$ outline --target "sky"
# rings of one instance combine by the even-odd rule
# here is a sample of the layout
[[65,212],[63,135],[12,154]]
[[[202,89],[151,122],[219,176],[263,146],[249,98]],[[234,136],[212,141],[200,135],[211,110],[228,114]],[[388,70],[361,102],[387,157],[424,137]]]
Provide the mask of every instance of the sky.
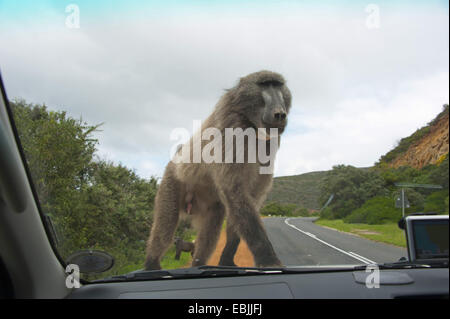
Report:
[[174,128],[185,128],[192,132],[193,121],[205,119],[212,111],[221,95],[236,84],[239,77],[264,69],[281,73],[286,79],[293,97],[288,126],[283,136],[275,165],[275,177],[329,169],[338,164],[366,167],[371,166],[400,140],[431,121],[449,101],[449,10],[447,1],[160,1],[0,1],[0,69],[9,99],[22,98],[31,103],[44,103],[52,110],[66,110],[69,115],[92,124],[104,123],[95,135],[99,140],[97,156],[132,168],[142,177],[161,177],[175,141],[169,139]]

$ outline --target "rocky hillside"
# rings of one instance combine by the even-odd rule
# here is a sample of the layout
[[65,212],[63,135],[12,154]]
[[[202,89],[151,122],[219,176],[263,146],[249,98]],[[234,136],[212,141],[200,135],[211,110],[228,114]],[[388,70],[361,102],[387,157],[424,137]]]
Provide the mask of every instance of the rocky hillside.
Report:
[[384,163],[391,167],[410,166],[419,169],[429,164],[435,164],[442,160],[449,151],[449,105],[444,105],[443,111],[432,121],[425,126],[418,130],[410,136],[401,140],[398,146],[388,153],[381,157],[379,164]]

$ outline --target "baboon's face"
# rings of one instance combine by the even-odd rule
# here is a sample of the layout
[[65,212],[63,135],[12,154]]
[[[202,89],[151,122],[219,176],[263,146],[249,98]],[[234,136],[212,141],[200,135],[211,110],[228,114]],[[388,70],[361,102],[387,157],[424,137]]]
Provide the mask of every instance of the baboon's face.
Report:
[[270,128],[278,128],[278,134],[282,134],[287,124],[287,118],[291,104],[291,95],[289,90],[282,79],[272,77],[259,79],[250,79],[253,81],[245,81],[246,79],[242,82],[243,88],[241,91],[245,96],[246,103],[245,115],[255,129],[260,128],[265,128],[268,135],[270,132]]
[[285,97],[283,94],[283,89],[284,85],[280,83],[275,81],[271,81],[258,84],[261,90],[261,95],[263,99],[263,104],[259,111],[259,116],[262,126],[258,126],[268,129],[273,128],[277,128],[280,135],[283,132],[287,124],[287,120],[288,108],[286,104]]

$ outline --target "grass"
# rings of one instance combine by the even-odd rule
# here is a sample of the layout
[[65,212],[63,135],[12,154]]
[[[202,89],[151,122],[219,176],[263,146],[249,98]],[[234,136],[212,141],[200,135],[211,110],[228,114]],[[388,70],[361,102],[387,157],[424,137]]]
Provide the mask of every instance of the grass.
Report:
[[176,255],[175,247],[173,246],[167,251],[166,255],[162,258],[161,263],[161,268],[164,269],[174,269],[181,268],[190,267],[190,266],[192,259],[190,253],[184,252],[183,251],[180,255],[180,259],[178,260],[175,259],[175,253]]
[[398,226],[397,223],[390,223],[379,225],[357,224],[353,224],[345,223],[342,219],[332,220],[326,220],[320,219],[316,221],[317,225],[329,227],[337,230],[354,234],[372,240],[385,243],[390,244],[401,247],[406,247],[406,241],[404,233]]

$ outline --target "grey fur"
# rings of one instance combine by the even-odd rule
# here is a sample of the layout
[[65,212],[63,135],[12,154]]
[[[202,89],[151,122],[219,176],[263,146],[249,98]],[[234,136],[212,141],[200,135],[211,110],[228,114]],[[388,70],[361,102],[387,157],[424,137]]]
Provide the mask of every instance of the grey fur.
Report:
[[[260,162],[228,163],[192,163],[192,151],[189,155],[191,159],[191,163],[175,163],[171,161],[167,166],[155,200],[155,210],[154,221],[147,245],[145,269],[160,269],[160,260],[172,241],[180,216],[192,218],[193,225],[198,231],[192,265],[196,266],[206,264],[217,243],[224,217],[227,216],[227,243],[220,260],[220,265],[234,265],[233,258],[241,238],[245,240],[254,257],[255,265],[260,267],[281,266],[264,229],[259,213],[261,207],[272,184],[272,174],[259,174]],[[287,123],[287,115],[291,106],[291,94],[280,74],[268,71],[260,71],[241,78],[236,86],[226,92],[220,99],[211,115],[203,122],[201,130],[212,127],[219,129],[224,137],[224,128],[264,128],[277,127],[282,134]],[[193,137],[185,146],[193,150]],[[263,91],[270,95],[271,98],[263,97]],[[224,143],[222,143],[222,158],[224,158]],[[201,141],[203,148],[209,141]],[[186,208],[192,203],[192,210]],[[184,151],[179,147],[178,153]]]

